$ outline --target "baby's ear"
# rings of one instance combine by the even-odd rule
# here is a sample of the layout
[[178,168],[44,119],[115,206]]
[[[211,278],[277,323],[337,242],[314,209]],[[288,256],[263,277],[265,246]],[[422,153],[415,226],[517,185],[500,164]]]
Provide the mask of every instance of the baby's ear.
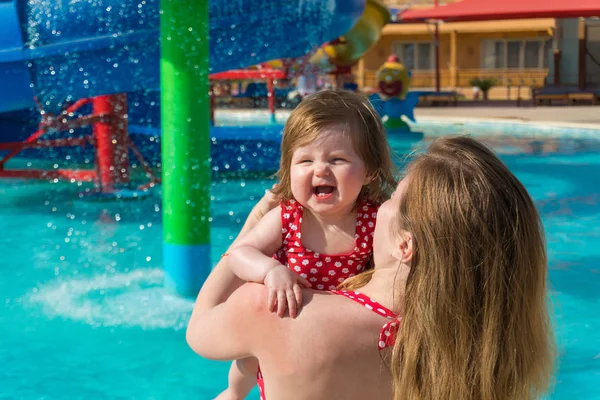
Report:
[[372,173],[374,174],[367,175],[364,180],[363,185],[364,186],[365,186],[371,183],[377,177],[377,173]]

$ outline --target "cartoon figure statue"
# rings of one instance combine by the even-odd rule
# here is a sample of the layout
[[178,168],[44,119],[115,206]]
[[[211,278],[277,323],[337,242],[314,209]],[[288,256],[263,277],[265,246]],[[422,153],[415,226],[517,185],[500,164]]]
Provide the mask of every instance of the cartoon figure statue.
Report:
[[377,71],[376,76],[379,91],[369,97],[373,105],[381,115],[386,128],[410,131],[410,127],[402,118],[403,115],[410,121],[415,122],[414,113],[414,108],[418,102],[419,98],[418,93],[408,93],[410,81],[410,73],[398,60],[397,56],[391,55],[383,65]]

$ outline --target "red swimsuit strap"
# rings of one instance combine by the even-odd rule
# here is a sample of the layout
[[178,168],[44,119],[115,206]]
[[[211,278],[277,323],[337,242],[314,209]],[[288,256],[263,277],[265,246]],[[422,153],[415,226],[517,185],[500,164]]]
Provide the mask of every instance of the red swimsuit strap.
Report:
[[390,319],[390,321],[382,326],[379,337],[378,346],[379,350],[389,347],[394,345],[401,318],[384,306],[364,294],[355,291],[339,290],[331,290],[331,293],[344,296],[362,305],[368,309],[380,315]]

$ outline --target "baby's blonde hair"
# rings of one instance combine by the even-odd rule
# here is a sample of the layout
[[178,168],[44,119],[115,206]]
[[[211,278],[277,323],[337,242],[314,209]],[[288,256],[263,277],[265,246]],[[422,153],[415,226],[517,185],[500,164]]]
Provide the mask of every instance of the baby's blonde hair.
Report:
[[291,114],[285,125],[281,147],[280,167],[277,176],[280,182],[278,188],[274,190],[275,194],[281,196],[283,202],[292,199],[290,172],[292,156],[297,148],[311,144],[321,134],[325,128],[333,126],[342,126],[344,130],[351,138],[356,152],[365,164],[367,175],[373,177],[372,181],[363,187],[357,199],[357,204],[364,201],[380,204],[388,198],[396,183],[395,176],[396,169],[391,157],[391,153],[384,128],[379,116],[365,96],[357,93],[340,90],[325,90],[306,97]]

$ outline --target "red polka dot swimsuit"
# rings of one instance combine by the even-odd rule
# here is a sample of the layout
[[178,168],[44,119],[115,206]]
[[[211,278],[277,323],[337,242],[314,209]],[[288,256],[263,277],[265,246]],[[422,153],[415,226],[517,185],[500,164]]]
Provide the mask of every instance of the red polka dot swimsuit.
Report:
[[[380,331],[378,343],[378,348],[380,351],[388,347],[392,347],[394,345],[401,318],[379,303],[367,296],[359,292],[343,290],[331,290],[331,293],[344,296],[364,306],[368,309],[391,320],[383,325]],[[257,374],[257,382],[261,400],[266,400],[264,389],[265,387],[263,377],[259,367]]]
[[347,254],[327,255],[318,253],[304,247],[301,240],[301,228],[303,213],[303,207],[295,199],[281,204],[282,236],[282,248],[273,256],[280,262],[311,282],[313,289],[322,290],[333,290],[343,281],[347,278],[355,275],[365,269],[372,256],[373,235],[378,207],[366,202],[360,205],[358,209],[355,236],[355,247],[352,252]]

